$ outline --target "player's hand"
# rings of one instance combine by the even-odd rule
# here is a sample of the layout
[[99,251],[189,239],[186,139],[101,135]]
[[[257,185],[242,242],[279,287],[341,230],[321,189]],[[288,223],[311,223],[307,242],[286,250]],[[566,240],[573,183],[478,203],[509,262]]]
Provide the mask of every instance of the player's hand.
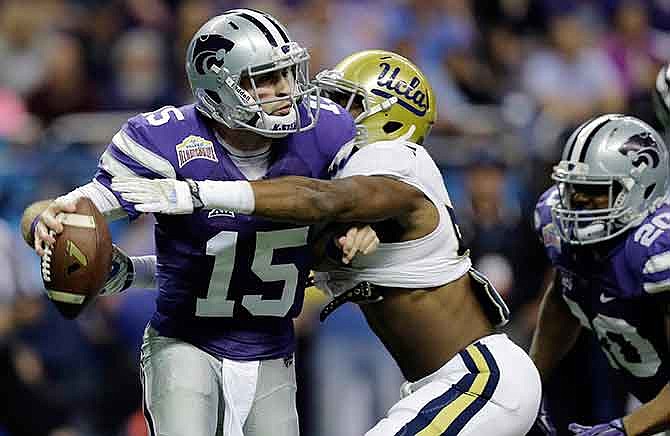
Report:
[[537,418],[527,436],[557,436],[557,431],[550,417],[548,410],[545,405],[545,400],[543,399],[541,403]]
[[70,199],[66,197],[60,197],[55,200],[40,214],[34,230],[34,248],[37,254],[41,257],[51,249],[47,247],[55,243],[55,235],[60,234],[63,230],[63,226],[61,222],[61,213],[66,212],[75,212],[76,208],[76,200]]
[[595,425],[596,426],[584,426],[574,423],[570,424],[568,428],[573,434],[580,436],[627,436],[622,419],[616,419],[608,423]]
[[134,271],[132,262],[127,254],[113,243],[112,248],[112,260],[111,269],[108,278],[103,287],[99,295],[111,295],[119,293],[128,288],[133,281]]
[[112,179],[111,190],[119,192],[124,200],[135,204],[135,209],[140,212],[149,213],[178,214],[188,214],[192,213],[194,209],[194,205],[189,184],[185,181],[180,181],[173,179],[149,179],[137,177],[115,177]]
[[375,231],[368,225],[361,227],[351,227],[345,235],[336,238],[335,243],[338,248],[341,248],[343,254],[342,261],[345,264],[349,264],[358,253],[365,255],[369,254],[375,251],[379,244],[379,240]]

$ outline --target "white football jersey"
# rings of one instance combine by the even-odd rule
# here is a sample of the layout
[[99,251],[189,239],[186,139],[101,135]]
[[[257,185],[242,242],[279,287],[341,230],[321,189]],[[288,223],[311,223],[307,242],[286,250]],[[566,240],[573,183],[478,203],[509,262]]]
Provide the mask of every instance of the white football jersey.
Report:
[[371,176],[375,175],[388,176],[413,186],[420,190],[433,202],[439,213],[439,224],[430,234],[415,240],[393,243],[381,243],[373,254],[356,256],[350,266],[334,266],[327,271],[317,272],[315,278],[317,286],[336,296],[361,282],[368,281],[379,286],[403,288],[418,288],[439,286],[460,278],[471,268],[471,261],[467,252],[459,254],[459,231],[452,219],[452,205],[441,173],[434,161],[423,147],[407,141],[382,141],[365,146],[357,151],[334,178],[340,178],[358,175]]

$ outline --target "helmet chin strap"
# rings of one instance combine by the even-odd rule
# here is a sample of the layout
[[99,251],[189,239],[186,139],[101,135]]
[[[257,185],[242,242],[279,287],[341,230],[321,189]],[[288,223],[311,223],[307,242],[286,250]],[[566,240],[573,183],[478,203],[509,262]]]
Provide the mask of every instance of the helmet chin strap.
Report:
[[289,113],[286,115],[280,116],[270,115],[261,110],[254,126],[265,131],[261,134],[264,136],[274,138],[280,138],[285,137],[291,132],[287,132],[287,130],[293,130],[296,128],[297,118],[296,112],[294,107],[291,107]]
[[606,236],[606,225],[601,222],[596,222],[581,228],[574,229],[575,235],[579,241],[588,241],[593,239],[600,238]]
[[389,110],[392,106],[394,104],[398,101],[397,97],[393,96],[385,100],[378,104],[373,106],[367,111],[365,111],[358,115],[354,121],[357,125],[366,118],[371,116],[379,112]]
[[403,141],[407,141],[414,133],[416,129],[416,127],[415,125],[411,125],[406,133],[397,138],[396,140]]

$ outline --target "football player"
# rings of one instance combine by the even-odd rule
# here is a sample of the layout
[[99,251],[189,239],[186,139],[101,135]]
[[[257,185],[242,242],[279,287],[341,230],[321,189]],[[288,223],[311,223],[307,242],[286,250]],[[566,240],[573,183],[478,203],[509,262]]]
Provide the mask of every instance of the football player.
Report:
[[[354,115],[359,127],[358,140],[348,157],[331,167],[332,181],[296,176],[240,183],[214,181],[140,180],[131,177],[115,178],[111,185],[125,200],[137,203],[138,210],[177,214],[200,208],[207,210],[221,209],[269,219],[307,223],[336,222],[372,222],[381,242],[376,252],[343,265],[334,242],[339,229],[325,229],[321,241],[328,256],[317,276],[317,283],[334,297],[322,313],[322,318],[346,301],[358,302],[368,322],[394,358],[407,380],[402,389],[402,398],[365,436],[420,435],[424,434],[520,436],[528,431],[536,417],[541,394],[539,374],[526,353],[503,334],[496,334],[495,327],[506,322],[509,311],[486,278],[473,269],[467,250],[462,246],[442,174],[421,143],[436,119],[435,97],[425,75],[407,59],[386,51],[363,51],[345,59],[332,70],[318,74],[317,84]],[[174,196],[192,185],[191,196]]]
[[[555,278],[543,298],[537,327],[531,347],[531,355],[544,381],[574,344],[583,327],[593,332],[613,369],[623,377],[630,392],[644,404],[627,416],[594,426],[571,424],[568,429],[579,435],[637,436],[654,434],[670,429],[670,348],[670,207],[667,202],[669,183],[668,150],[661,136],[647,124],[633,117],[609,113],[589,120],[576,129],[565,144],[561,160],[554,168],[552,178],[557,183],[540,197],[535,212],[535,226],[555,270]],[[548,434],[557,434],[543,411],[544,430]]]
[[[252,205],[235,210],[228,208],[190,209],[187,216],[155,215],[156,258],[128,258],[116,249],[115,262],[123,267],[105,287],[104,294],[117,292],[139,282],[132,277],[141,277],[146,288],[155,276],[159,292],[156,311],[145,333],[141,359],[145,414],[151,435],[295,436],[299,434],[295,400],[296,388],[293,355],[295,345],[292,319],[300,312],[310,267],[309,228],[306,224],[284,223],[239,213]],[[180,107],[167,106],[129,119],[102,155],[94,181],[49,204],[35,204],[24,213],[23,234],[41,256],[62,228],[57,216],[61,212],[73,212],[75,199],[86,195],[110,219],[126,216],[135,219],[142,211],[109,190],[112,178],[129,175],[151,179],[226,180],[243,191],[249,187],[247,180],[270,179],[288,175],[325,178],[330,167],[351,152],[356,127],[351,116],[332,102],[319,100],[316,87],[308,82],[308,51],[291,39],[283,25],[266,13],[248,9],[235,9],[209,20],[193,36],[186,54],[186,72],[197,103]],[[365,251],[375,245],[374,232],[351,230],[352,245]],[[176,195],[190,200],[198,185],[192,182]]]

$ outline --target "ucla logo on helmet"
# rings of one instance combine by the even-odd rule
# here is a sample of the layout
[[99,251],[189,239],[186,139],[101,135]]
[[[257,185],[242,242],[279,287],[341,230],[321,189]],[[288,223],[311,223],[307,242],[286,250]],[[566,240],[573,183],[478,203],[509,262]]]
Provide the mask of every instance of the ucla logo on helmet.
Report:
[[370,91],[374,94],[385,98],[389,98],[394,96],[398,97],[398,104],[418,116],[424,116],[429,108],[429,96],[421,90],[421,80],[417,77],[412,77],[409,83],[397,77],[400,73],[400,67],[396,67],[392,68],[390,64],[383,62],[380,64],[381,70],[377,80],[377,84],[381,89],[374,88]]

